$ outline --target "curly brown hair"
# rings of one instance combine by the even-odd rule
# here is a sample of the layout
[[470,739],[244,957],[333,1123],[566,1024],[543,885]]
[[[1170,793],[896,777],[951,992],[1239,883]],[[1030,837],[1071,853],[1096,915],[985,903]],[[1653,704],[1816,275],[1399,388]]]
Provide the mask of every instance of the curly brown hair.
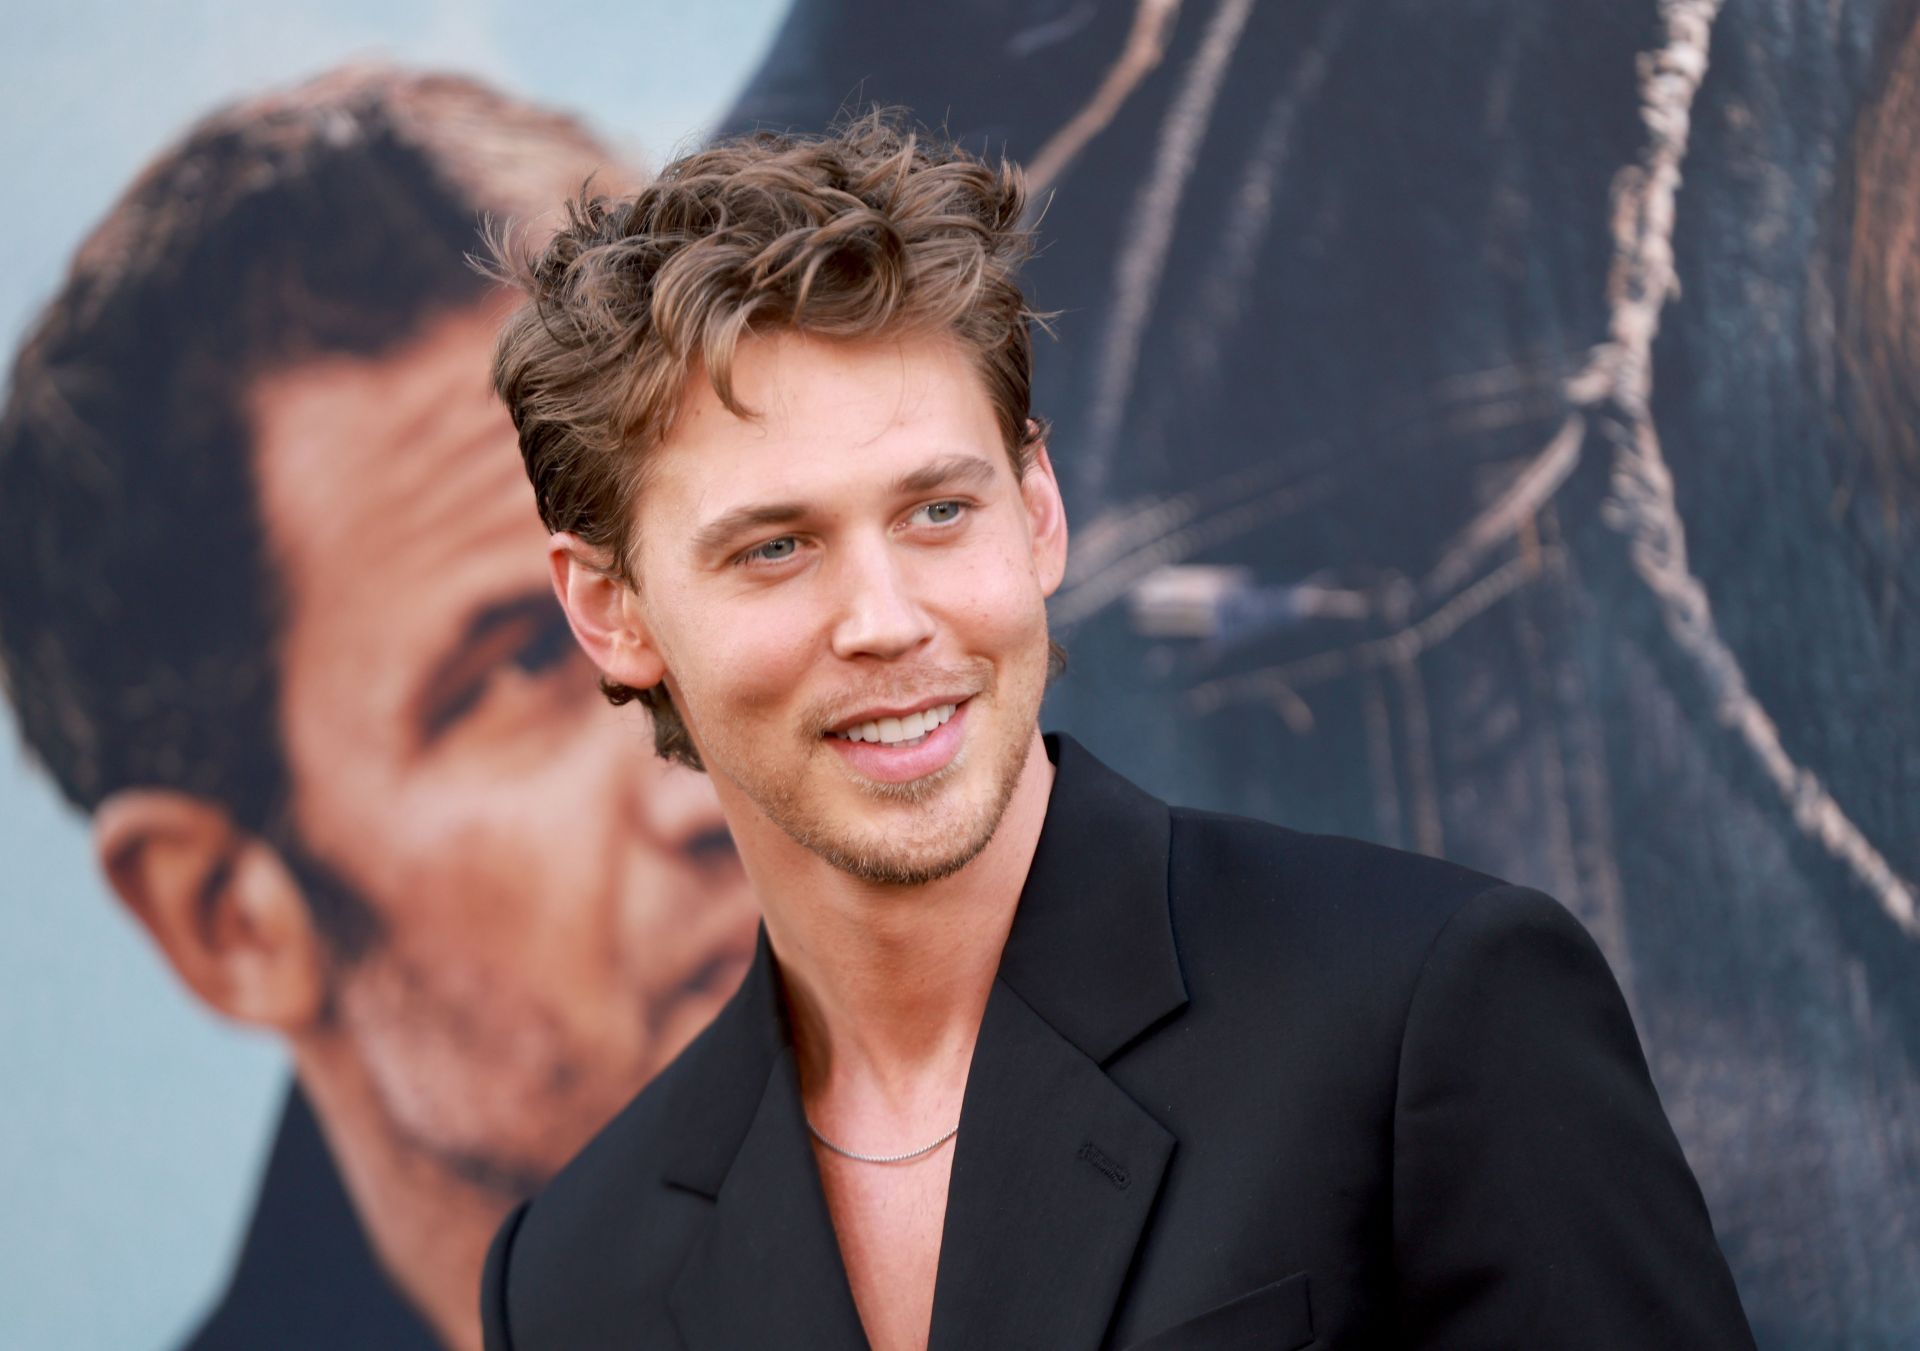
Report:
[[[874,109],[819,135],[756,133],[723,141],[672,162],[637,197],[611,198],[585,190],[567,206],[567,223],[535,254],[519,251],[509,232],[493,231],[488,272],[520,288],[528,299],[500,333],[494,368],[495,386],[511,413],[543,523],[602,551],[611,575],[632,586],[632,506],[645,481],[646,454],[670,432],[690,375],[698,368],[734,415],[753,417],[733,390],[732,361],[741,337],[783,330],[837,340],[937,334],[960,343],[980,373],[1017,475],[1024,475],[1045,428],[1031,415],[1032,323],[1045,320],[1027,305],[1016,275],[1031,250],[1022,173],[1004,160],[993,166],[942,137],[911,129],[895,110]],[[700,769],[699,756],[663,683],[643,690],[604,680],[601,688],[616,705],[638,699],[651,713],[660,755]]]

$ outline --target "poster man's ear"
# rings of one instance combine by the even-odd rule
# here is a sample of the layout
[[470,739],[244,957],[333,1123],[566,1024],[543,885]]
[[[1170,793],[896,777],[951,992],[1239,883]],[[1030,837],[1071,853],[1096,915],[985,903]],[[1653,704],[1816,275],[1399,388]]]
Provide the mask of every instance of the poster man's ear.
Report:
[[170,789],[128,789],[111,794],[94,812],[95,853],[110,884],[190,990],[211,1008],[237,1021],[296,1035],[321,1020],[328,1004],[329,957],[298,883],[276,850],[257,837],[237,829],[223,808],[205,799]]
[[563,532],[550,536],[548,554],[552,584],[579,645],[606,677],[623,685],[645,689],[660,683],[666,666],[658,652],[633,589],[613,572],[604,553],[572,534]]

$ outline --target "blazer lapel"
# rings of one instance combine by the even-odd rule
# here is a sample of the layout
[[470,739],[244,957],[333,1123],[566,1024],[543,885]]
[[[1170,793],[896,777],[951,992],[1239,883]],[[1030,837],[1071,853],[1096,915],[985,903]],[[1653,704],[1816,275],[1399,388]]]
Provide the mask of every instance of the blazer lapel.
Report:
[[700,1059],[683,1118],[696,1128],[671,1144],[665,1172],[672,1185],[714,1198],[713,1215],[676,1279],[668,1303],[682,1338],[691,1351],[737,1351],[748,1346],[827,1351],[867,1347],[808,1141],[792,1053],[786,1042],[773,962],[763,931],[758,952],[740,995],[711,1029],[713,1045]]
[[1174,1146],[1174,1138],[1111,1082],[1094,1062],[1048,1027],[1008,985],[997,981],[989,1001],[964,1101],[952,1172],[933,1313],[930,1351],[963,1351],[983,1347],[1031,1347],[1059,1351],[1090,1351],[1099,1346]]
[[684,1340],[693,1351],[735,1351],[745,1347],[864,1348],[866,1344],[807,1139],[791,1055],[783,1055],[776,1061],[757,1115],[717,1197],[713,1219],[677,1281],[669,1303]]
[[1170,824],[1165,806],[1107,770],[1068,738],[1048,739],[1058,770],[1045,826],[984,1017],[962,1105],[935,1296],[929,1351],[963,1351],[978,1347],[1034,1347],[1057,1351],[1092,1351],[1102,1342],[1176,1144],[1174,1137],[1110,1078],[1104,1067],[1186,1005],[1165,894]]

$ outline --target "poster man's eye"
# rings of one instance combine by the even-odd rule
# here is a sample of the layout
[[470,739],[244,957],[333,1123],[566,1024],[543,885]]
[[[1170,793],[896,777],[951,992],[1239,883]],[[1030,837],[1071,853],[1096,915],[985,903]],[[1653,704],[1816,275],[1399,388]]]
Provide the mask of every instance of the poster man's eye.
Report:
[[556,609],[541,622],[534,624],[512,655],[513,663],[530,674],[538,674],[564,664],[575,654],[575,645],[563,613]]
[[573,660],[576,650],[563,613],[548,595],[525,598],[482,614],[469,628],[458,648],[440,665],[424,693],[419,709],[422,737],[431,742],[469,718],[482,714],[497,699],[535,688],[535,683],[555,678]]

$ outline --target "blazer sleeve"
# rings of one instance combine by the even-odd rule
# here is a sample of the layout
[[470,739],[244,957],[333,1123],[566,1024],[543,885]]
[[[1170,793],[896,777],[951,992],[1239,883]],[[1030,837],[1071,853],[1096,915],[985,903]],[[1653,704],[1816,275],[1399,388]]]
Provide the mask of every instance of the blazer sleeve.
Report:
[[1417,1347],[1684,1348],[1689,1351],[1752,1347],[1754,1343],[1702,1197],[1658,1100],[1625,1003],[1600,951],[1577,921],[1545,894],[1503,885],[1461,906],[1436,938],[1414,987],[1403,1033],[1394,1116],[1393,1242],[1403,1337]]
[[512,1245],[530,1203],[523,1201],[507,1216],[491,1242],[484,1265],[481,1287],[481,1309],[484,1351],[513,1351],[507,1308],[507,1277]]

